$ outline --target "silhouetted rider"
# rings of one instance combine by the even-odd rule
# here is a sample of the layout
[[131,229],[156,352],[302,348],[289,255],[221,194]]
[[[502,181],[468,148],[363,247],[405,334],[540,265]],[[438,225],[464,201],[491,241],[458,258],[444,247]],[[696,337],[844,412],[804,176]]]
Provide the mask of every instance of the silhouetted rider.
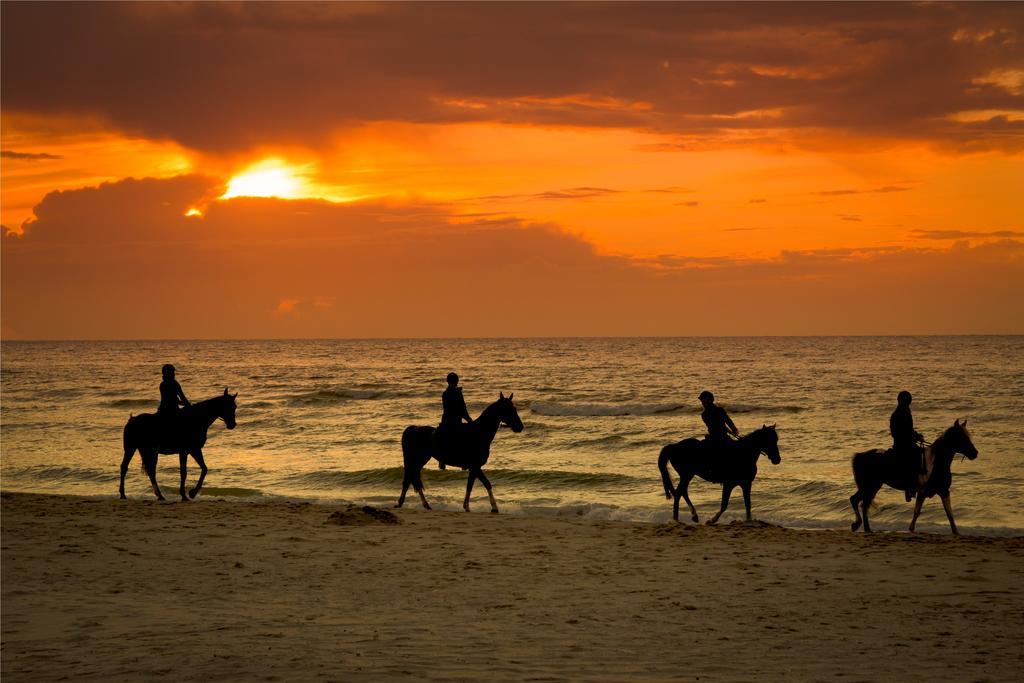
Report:
[[739,431],[723,407],[716,405],[714,396],[710,391],[704,390],[698,397],[703,407],[701,416],[708,430],[707,442],[729,442],[728,433],[738,437]]
[[161,398],[157,413],[161,419],[164,430],[172,427],[179,414],[179,406],[190,407],[190,403],[185,396],[181,387],[175,378],[175,367],[169,363],[162,366],[163,380],[159,387]]
[[[913,417],[910,408],[913,396],[906,390],[899,392],[897,399],[898,404],[890,418],[890,430],[893,440],[892,452],[904,461],[908,475],[908,485],[915,489],[918,481],[918,474],[927,474],[924,452],[921,445],[924,439],[922,435],[914,429]],[[907,502],[913,495],[913,491],[909,487],[906,491]]]
[[464,419],[468,423],[474,422],[470,416],[460,387],[458,387],[459,378],[456,373],[452,372],[447,375],[448,386],[442,395],[442,402],[443,412],[441,422],[435,434],[435,442],[437,446],[435,456],[438,460],[440,469],[445,469],[445,450],[455,441]]
[[736,436],[740,433],[723,407],[714,403],[714,395],[709,391],[704,390],[698,397],[704,407],[701,416],[708,430],[708,435],[703,442],[705,450],[714,456],[708,460],[711,476],[718,476],[719,462],[720,457],[725,450],[731,448],[734,442],[729,438],[729,434]]

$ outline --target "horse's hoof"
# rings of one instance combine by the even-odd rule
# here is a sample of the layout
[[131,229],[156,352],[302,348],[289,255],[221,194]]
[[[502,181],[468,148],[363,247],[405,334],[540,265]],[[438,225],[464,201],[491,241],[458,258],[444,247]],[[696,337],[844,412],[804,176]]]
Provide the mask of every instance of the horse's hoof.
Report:
[[490,512],[493,514],[498,514],[499,512],[498,508],[492,508]]
[[123,494],[120,494],[119,498],[122,499],[122,500],[127,499],[126,495],[122,493]]
[[166,501],[165,497],[162,496],[158,496],[157,499],[159,501]]
[[855,523],[851,523],[851,531],[855,532],[858,531],[861,525],[857,522],[853,522]]
[[432,509],[430,505],[428,504],[424,504],[423,506],[425,510],[430,510]]
[[706,525],[711,526],[716,524],[717,522],[718,521],[711,519],[713,520],[708,520],[706,523]]
[[699,523],[699,518],[697,515],[693,515],[692,517],[692,521],[695,523]]
[[402,504],[397,504],[393,506],[393,509],[397,509],[402,508]]
[[188,492],[188,495],[189,499],[193,499],[193,500],[197,497],[198,493],[197,489],[193,489]]

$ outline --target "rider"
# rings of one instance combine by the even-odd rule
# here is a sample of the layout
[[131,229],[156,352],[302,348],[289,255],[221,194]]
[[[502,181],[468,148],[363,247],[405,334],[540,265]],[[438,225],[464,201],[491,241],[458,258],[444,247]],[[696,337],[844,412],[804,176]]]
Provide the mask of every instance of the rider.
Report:
[[178,408],[180,404],[186,408],[190,407],[190,403],[184,394],[180,385],[175,378],[175,367],[171,364],[165,364],[162,368],[163,380],[159,386],[161,400],[156,414],[161,417],[165,428],[169,427],[179,414]]
[[704,441],[707,446],[719,447],[731,442],[728,435],[739,436],[739,431],[723,407],[716,404],[712,392],[705,390],[698,397],[703,407],[701,416],[708,430],[708,435]]
[[924,451],[920,445],[924,440],[922,435],[914,429],[913,419],[910,407],[912,396],[909,391],[904,390],[899,392],[897,399],[898,404],[890,418],[890,430],[893,440],[892,452],[905,463],[909,487],[906,490],[906,501],[910,501],[917,489],[918,475],[927,475]]
[[444,457],[447,445],[451,443],[461,427],[463,419],[470,425],[473,421],[468,412],[462,390],[458,385],[459,378],[456,373],[452,372],[447,375],[448,388],[442,394],[443,415],[440,424],[435,433],[435,441],[440,447],[435,449],[435,456],[439,464],[439,469],[444,470],[446,466]]
[[698,397],[703,407],[701,416],[708,430],[707,440],[716,441],[727,440],[729,432],[735,436],[739,436],[739,431],[723,407],[716,404],[712,392],[705,390]]

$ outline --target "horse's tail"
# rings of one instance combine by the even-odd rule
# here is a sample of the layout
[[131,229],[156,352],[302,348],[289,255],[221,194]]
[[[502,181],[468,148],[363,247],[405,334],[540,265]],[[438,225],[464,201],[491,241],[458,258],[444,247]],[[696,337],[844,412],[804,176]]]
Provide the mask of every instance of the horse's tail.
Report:
[[877,451],[871,450],[855,453],[851,459],[851,464],[854,480],[859,489],[864,488],[864,485],[868,483],[867,479],[869,468],[877,461],[878,455]]
[[674,488],[670,474],[668,470],[667,465],[671,456],[671,450],[675,445],[667,445],[661,450],[658,461],[658,465],[661,475],[666,498],[671,499],[674,495]]

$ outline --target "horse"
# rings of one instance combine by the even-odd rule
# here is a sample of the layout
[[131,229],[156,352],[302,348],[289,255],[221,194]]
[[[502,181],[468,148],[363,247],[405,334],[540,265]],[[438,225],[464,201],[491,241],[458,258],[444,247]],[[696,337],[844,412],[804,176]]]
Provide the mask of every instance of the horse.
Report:
[[[722,484],[722,498],[720,510],[707,524],[712,525],[716,523],[727,508],[732,491],[736,486],[740,486],[743,493],[747,520],[751,521],[751,506],[750,493],[752,484],[757,472],[757,461],[761,453],[765,453],[774,466],[782,462],[778,447],[778,436],[774,424],[756,430],[742,437],[725,449],[710,449],[707,443],[692,437],[664,447],[661,451],[658,462],[667,499],[674,499],[673,510],[673,520],[679,522],[679,502],[681,496],[688,505],[694,522],[700,521],[697,512],[688,495],[688,486],[694,476],[699,476],[707,481]],[[674,487],[666,465],[669,461],[680,476],[678,487]]]
[[[513,393],[506,398],[500,391],[498,400],[487,407],[474,422],[463,427],[461,432],[453,441],[455,446],[445,453],[445,463],[469,470],[463,509],[468,512],[471,493],[475,480],[479,479],[487,491],[493,513],[499,512],[490,482],[481,469],[489,460],[490,448],[500,424],[510,427],[514,433],[522,432],[524,427],[513,402]],[[412,485],[420,497],[424,509],[431,509],[424,493],[421,471],[434,455],[434,434],[437,428],[429,426],[409,426],[403,431],[402,440],[404,474],[401,494],[395,507],[399,509],[403,506],[408,489]]]
[[922,486],[907,478],[906,465],[897,457],[883,449],[875,449],[855,454],[852,459],[852,468],[857,490],[849,499],[857,519],[851,524],[852,531],[856,531],[863,525],[865,533],[871,532],[868,516],[868,508],[883,484],[908,493],[917,492],[914,511],[909,530],[914,532],[924,500],[939,494],[953,534],[959,535],[950,504],[949,493],[952,480],[951,465],[955,454],[962,454],[972,461],[979,456],[964,422],[957,421],[926,449],[925,458],[929,465],[927,479]]
[[[125,500],[124,482],[128,467],[136,450],[140,452],[143,470],[148,476],[157,500],[165,500],[156,481],[156,467],[158,454],[178,453],[180,460],[180,493],[182,501],[192,500],[199,494],[208,470],[203,458],[202,449],[206,442],[208,430],[216,419],[221,418],[229,430],[236,428],[236,394],[229,394],[226,387],[222,395],[194,404],[179,415],[169,439],[163,432],[162,417],[152,414],[142,414],[130,417],[124,428],[123,436],[124,454],[120,469],[120,498]],[[186,494],[185,488],[187,456],[192,455],[201,469],[201,474],[195,487]]]

